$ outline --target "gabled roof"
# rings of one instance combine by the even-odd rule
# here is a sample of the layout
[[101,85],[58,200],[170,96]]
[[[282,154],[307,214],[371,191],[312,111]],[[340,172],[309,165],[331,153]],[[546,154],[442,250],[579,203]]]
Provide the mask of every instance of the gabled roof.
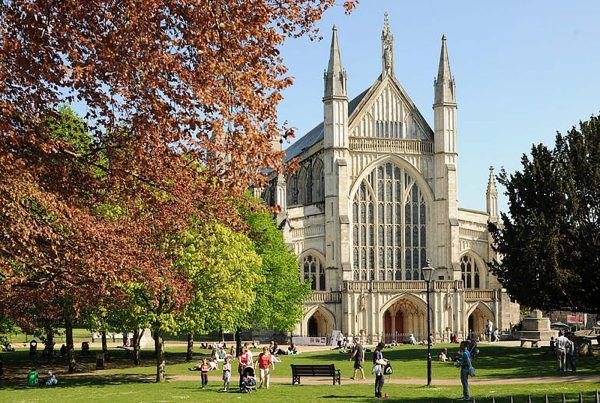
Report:
[[[308,149],[320,141],[324,139],[324,122],[322,121],[317,126],[301,137],[293,144],[285,150],[286,154],[285,159],[286,162],[299,155],[304,151]],[[384,78],[380,75],[374,83],[354,98],[348,104],[348,121],[351,125],[354,111],[358,114],[360,109],[365,105],[369,103],[371,98],[376,94],[379,87],[384,82]],[[421,125],[425,133],[433,139],[434,133],[428,123],[424,118],[412,100],[397,79],[392,75],[389,80],[398,90],[411,109],[415,114],[416,119]]]
[[[291,145],[285,150],[286,154],[285,159],[286,162],[299,155],[305,150],[308,149],[320,141],[324,139],[324,122],[322,121],[307,133],[300,137],[299,137],[297,141]],[[348,116],[350,116],[372,87],[369,87],[350,101],[348,104]]]

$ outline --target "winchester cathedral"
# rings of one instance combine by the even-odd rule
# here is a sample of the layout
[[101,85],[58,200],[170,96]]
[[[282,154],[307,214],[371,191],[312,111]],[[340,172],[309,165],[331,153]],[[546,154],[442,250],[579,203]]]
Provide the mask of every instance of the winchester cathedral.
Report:
[[452,332],[464,337],[471,330],[478,334],[483,332],[489,318],[498,329],[505,329],[519,320],[519,305],[512,303],[498,281],[489,271],[488,263],[494,256],[486,223],[498,220],[497,189],[491,168],[486,195],[486,212],[459,208],[457,200],[457,108],[454,79],[451,73],[445,36],[443,36],[437,77],[434,81],[433,129],[419,111],[394,74],[393,38],[386,14],[381,40],[381,72],[370,87],[350,100],[347,93],[347,74],[343,67],[335,25],[333,29],[328,67],[324,75],[323,121],[286,149],[286,161],[297,159],[299,168],[293,175],[276,177],[262,193],[267,204],[281,206],[278,222],[299,260],[305,281],[310,281],[314,292],[305,302],[305,315],[292,334],[299,336],[330,337],[335,329],[346,335],[361,335],[365,342],[403,340],[410,334],[421,340],[426,338],[426,285],[421,270],[430,261],[435,270],[430,287],[431,329],[435,339],[447,339]]

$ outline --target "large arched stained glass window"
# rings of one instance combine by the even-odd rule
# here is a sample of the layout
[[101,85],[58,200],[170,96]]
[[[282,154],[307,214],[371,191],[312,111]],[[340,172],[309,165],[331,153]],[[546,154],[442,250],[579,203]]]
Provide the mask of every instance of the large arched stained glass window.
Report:
[[325,274],[324,269],[321,264],[318,258],[312,255],[306,255],[303,259],[302,265],[303,267],[304,281],[311,281],[311,290],[325,290]]
[[464,283],[465,288],[472,288],[476,289],[480,288],[480,272],[476,262],[471,255],[467,254],[461,257],[460,263],[462,275],[462,279]]
[[423,195],[412,177],[401,168],[391,163],[386,163],[376,168],[363,179],[354,195],[353,202],[353,279],[358,280],[418,280],[422,278],[420,269],[426,265],[427,234],[426,230],[427,208]]

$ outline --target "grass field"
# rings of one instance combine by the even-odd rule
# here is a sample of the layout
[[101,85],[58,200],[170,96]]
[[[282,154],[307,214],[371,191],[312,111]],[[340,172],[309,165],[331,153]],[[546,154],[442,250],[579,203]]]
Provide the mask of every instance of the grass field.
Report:
[[[50,402],[61,401],[112,402],[241,401],[283,401],[308,402],[312,401],[351,402],[373,401],[373,379],[368,362],[365,367],[369,380],[364,383],[353,383],[347,379],[352,375],[352,364],[349,360],[349,355],[333,350],[305,353],[298,356],[284,356],[271,375],[287,383],[274,383],[268,391],[262,390],[250,395],[235,393],[219,393],[218,374],[212,376],[208,391],[199,391],[199,373],[187,371],[191,364],[185,361],[185,345],[168,348],[167,376],[192,375],[192,381],[177,380],[158,385],[150,381],[155,371],[152,351],[143,351],[142,365],[134,368],[121,351],[113,350],[113,358],[102,371],[94,371],[94,354],[77,358],[83,374],[73,377],[61,376],[67,366],[65,360],[60,358],[48,365],[40,358],[31,360],[25,349],[12,353],[2,353],[6,370],[6,378],[0,381],[0,402]],[[543,384],[511,384],[511,378],[524,378],[557,375],[555,359],[543,349],[533,349],[481,344],[481,353],[474,363],[477,369],[477,378],[497,379],[501,384],[472,386],[472,394],[477,401],[490,401],[493,396],[497,402],[509,402],[509,395],[515,395],[514,402],[527,401],[527,395],[532,395],[532,402],[543,402],[544,393],[550,395],[550,401],[562,402],[562,393],[567,393],[567,401],[578,401],[578,393],[583,391],[586,401],[593,402],[593,394],[600,384],[591,382]],[[445,386],[429,387],[387,383],[385,390],[394,402],[450,402],[461,395],[460,386]],[[419,378],[425,383],[426,371],[426,348],[422,346],[400,346],[384,350],[384,355],[392,361],[394,368],[393,378]],[[334,364],[342,370],[342,386],[312,385],[292,386],[290,364]],[[51,369],[59,373],[59,387],[51,388],[28,389],[24,387],[26,371],[34,366],[43,371]],[[456,345],[443,344],[433,347],[433,382],[458,378],[458,370],[450,364],[437,362],[436,357],[441,348],[448,347],[451,354],[457,350]],[[590,357],[577,359],[578,375],[597,375],[600,382],[600,358]],[[195,360],[210,351],[196,351]],[[367,352],[367,362],[371,358]]]
[[[287,401],[300,402],[373,402],[373,383],[363,384],[294,386],[285,384],[273,384],[269,390],[262,389],[250,394],[220,392],[217,384],[210,384],[207,390],[201,391],[196,382],[170,382],[159,384],[115,378],[94,379],[70,379],[53,388],[28,389],[21,386],[13,386],[3,387],[0,391],[0,401],[5,402],[179,402],[283,402]],[[543,402],[545,393],[549,395],[550,402],[562,402],[562,393],[566,393],[567,402],[577,402],[580,392],[584,392],[584,401],[593,403],[593,396],[598,384],[589,382],[554,385],[500,385],[471,387],[472,397],[478,402],[490,402],[493,396],[497,403],[509,402],[512,394],[515,403],[527,402],[527,397],[531,396],[533,402]],[[390,401],[401,402],[445,402],[457,400],[462,396],[460,386],[437,387],[411,386],[390,384],[384,386],[384,391],[390,396]]]

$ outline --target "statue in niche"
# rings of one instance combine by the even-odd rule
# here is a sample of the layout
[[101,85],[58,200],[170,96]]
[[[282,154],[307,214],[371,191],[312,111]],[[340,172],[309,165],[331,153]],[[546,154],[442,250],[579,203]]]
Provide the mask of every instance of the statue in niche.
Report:
[[359,297],[358,304],[359,312],[365,311],[366,309],[366,295],[363,289]]
[[384,68],[387,73],[391,70],[392,58],[392,54],[391,45],[390,41],[386,40],[384,42],[383,60],[384,58]]
[[452,306],[452,300],[451,302],[452,297],[450,291],[450,285],[449,287],[448,285],[447,290],[445,297],[445,305],[447,310],[451,310]]

